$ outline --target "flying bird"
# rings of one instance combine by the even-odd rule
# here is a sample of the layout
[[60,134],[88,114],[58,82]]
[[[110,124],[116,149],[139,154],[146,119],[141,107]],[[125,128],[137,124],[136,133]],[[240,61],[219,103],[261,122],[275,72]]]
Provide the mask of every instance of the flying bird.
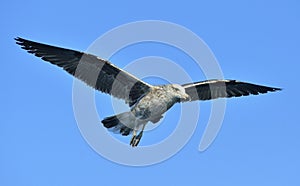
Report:
[[135,148],[139,143],[142,137],[144,129],[147,123],[151,122],[155,124],[162,118],[164,113],[176,103],[189,102],[189,101],[206,100],[254,95],[277,91],[282,89],[233,80],[209,80],[190,83],[179,85],[180,84],[151,85],[141,80],[127,72],[119,68],[108,61],[91,54],[49,45],[27,40],[19,37],[15,38],[16,42],[21,48],[45,61],[58,66],[62,68],[69,73],[87,84],[97,90],[123,100],[129,105],[130,109],[129,111],[105,118],[101,121],[104,127],[121,134],[127,136],[132,133],[130,145]]

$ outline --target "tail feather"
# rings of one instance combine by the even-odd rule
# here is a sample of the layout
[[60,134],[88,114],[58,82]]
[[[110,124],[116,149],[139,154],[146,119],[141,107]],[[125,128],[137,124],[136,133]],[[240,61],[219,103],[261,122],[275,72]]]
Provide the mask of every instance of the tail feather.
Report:
[[119,133],[125,136],[129,135],[132,131],[132,128],[130,128],[123,124],[120,120],[124,121],[126,118],[130,117],[130,113],[126,112],[117,115],[104,118],[101,122],[103,123],[104,127],[109,128],[107,129],[112,129],[112,131]]
[[101,121],[106,128],[111,128],[119,124],[120,122],[118,118],[116,117],[118,116],[109,116],[111,117],[107,117],[105,118]]

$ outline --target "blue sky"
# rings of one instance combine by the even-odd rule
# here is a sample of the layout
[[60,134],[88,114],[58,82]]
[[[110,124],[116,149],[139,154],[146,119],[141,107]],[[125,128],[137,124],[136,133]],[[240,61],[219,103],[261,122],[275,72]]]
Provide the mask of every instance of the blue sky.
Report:
[[[182,4],[171,1],[153,1],[144,3],[140,1],[121,2],[111,1],[104,2],[96,1],[31,1],[4,1],[0,3],[2,67],[1,73],[0,110],[0,185],[97,185],[101,184],[127,185],[131,184],[154,185],[162,184],[177,185],[300,185],[299,170],[300,165],[299,114],[299,53],[300,49],[299,2],[295,0],[281,1],[186,1]],[[223,71],[225,78],[235,79],[285,88],[282,92],[265,95],[233,99],[228,100],[222,129],[213,144],[204,152],[199,152],[198,147],[210,109],[210,102],[200,103],[202,120],[200,120],[193,136],[184,148],[170,159],[155,165],[143,167],[133,167],[116,164],[100,156],[86,143],[77,126],[72,107],[72,94],[73,78],[60,69],[45,63],[21,50],[14,42],[13,38],[18,36],[55,45],[84,51],[97,38],[114,27],[133,21],[150,20],[169,21],[183,26],[194,32],[206,42],[216,57]],[[189,64],[190,59],[177,50],[157,44],[145,44],[128,47],[111,58],[112,63],[122,67],[133,60],[144,56],[155,55],[169,58],[181,65]],[[176,107],[166,115],[169,121],[154,131],[146,133],[141,143],[149,144],[163,138],[157,134],[163,134],[176,127],[172,120],[180,107]],[[109,103],[110,97],[100,93],[96,93],[97,106]],[[190,68],[193,80],[203,80],[203,74],[195,74]],[[111,115],[108,109],[104,114]],[[126,143],[130,138],[124,138]]]

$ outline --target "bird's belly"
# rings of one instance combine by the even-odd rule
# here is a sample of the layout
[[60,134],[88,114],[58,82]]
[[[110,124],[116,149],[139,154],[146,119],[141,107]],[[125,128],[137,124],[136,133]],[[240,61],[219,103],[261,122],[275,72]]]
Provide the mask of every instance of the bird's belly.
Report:
[[[132,111],[137,118],[144,119],[150,121],[157,118],[161,118],[161,115],[165,113],[170,107],[170,100],[168,100],[160,98],[149,99],[145,98],[147,99],[141,99],[132,110]],[[175,103],[171,103],[172,105]]]

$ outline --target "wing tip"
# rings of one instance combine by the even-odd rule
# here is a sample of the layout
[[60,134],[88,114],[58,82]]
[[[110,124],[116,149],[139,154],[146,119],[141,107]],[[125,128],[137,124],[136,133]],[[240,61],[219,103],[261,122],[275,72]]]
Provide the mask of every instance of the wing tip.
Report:
[[25,46],[27,45],[31,42],[30,41],[20,37],[15,37],[14,39],[16,43],[17,44],[21,46],[21,48],[27,50],[27,49],[23,47],[27,47]]
[[284,89],[282,88],[274,88],[275,91],[282,91]]
[[16,44],[21,45],[24,41],[24,39],[20,37],[15,37],[14,39],[16,43]]
[[23,42],[27,40],[23,38],[18,36],[19,37],[15,37],[14,40],[17,42]]
[[273,92],[280,91],[284,90],[281,88],[269,87],[269,90],[267,91]]
[[18,36],[13,39],[17,41],[21,39],[22,39],[22,38]]

